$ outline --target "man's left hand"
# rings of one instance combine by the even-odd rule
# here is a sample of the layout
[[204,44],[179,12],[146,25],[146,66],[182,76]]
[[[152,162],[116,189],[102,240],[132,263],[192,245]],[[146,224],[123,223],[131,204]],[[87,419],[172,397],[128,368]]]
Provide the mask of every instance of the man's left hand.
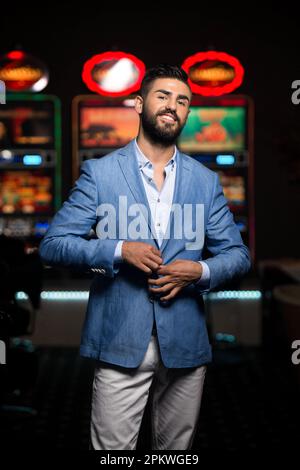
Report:
[[[160,297],[160,300],[169,300],[175,297],[182,288],[199,279],[202,274],[202,267],[201,263],[188,260],[178,260],[180,259],[166,265],[160,265],[156,272],[159,276],[163,276],[158,279],[148,278],[149,289],[152,293],[165,295],[164,297]],[[151,285],[158,286],[152,288]]]

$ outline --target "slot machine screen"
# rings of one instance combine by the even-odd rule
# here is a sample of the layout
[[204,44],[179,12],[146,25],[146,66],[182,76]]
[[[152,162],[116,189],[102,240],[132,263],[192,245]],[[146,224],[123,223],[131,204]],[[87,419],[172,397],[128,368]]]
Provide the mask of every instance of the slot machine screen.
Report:
[[16,148],[32,148],[36,147],[45,149],[54,147],[53,110],[53,103],[45,101],[31,102],[30,105],[25,103],[20,103],[16,102],[9,102],[9,109],[5,109],[5,106],[1,107],[0,112],[0,149]]
[[53,210],[53,196],[52,177],[40,171],[4,171],[0,172],[0,213],[8,215],[13,214],[47,214]]
[[218,171],[220,182],[223,188],[224,195],[228,201],[229,206],[232,210],[237,209],[244,208],[246,203],[246,195],[245,180],[243,176],[238,174],[231,174],[227,172]]
[[219,152],[237,152],[245,150],[246,146],[246,108],[241,106],[231,107],[215,107],[191,106],[190,113],[187,122],[178,140],[178,144],[181,150],[186,153]]
[[80,147],[85,149],[98,147],[113,148],[124,146],[131,140],[137,136],[139,120],[138,115],[134,108],[118,107],[102,107],[98,106],[89,107],[82,107],[80,111],[80,134],[79,132]]

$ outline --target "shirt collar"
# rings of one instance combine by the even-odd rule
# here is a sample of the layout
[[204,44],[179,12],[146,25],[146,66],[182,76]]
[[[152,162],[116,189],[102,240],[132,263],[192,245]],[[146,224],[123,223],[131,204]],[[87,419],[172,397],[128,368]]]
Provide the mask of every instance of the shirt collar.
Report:
[[[150,161],[144,154],[139,147],[136,139],[135,139],[136,153],[138,161],[139,169],[141,169],[147,165],[147,166],[152,167],[152,163]],[[174,165],[174,164],[176,160],[177,148],[175,144],[174,154],[173,155],[166,164],[165,167],[169,166],[170,165]]]

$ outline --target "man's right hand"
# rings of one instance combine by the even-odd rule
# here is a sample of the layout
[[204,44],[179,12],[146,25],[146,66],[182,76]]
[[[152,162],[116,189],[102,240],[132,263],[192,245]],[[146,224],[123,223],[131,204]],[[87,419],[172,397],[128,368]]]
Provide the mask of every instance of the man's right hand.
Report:
[[122,257],[124,261],[136,267],[146,273],[149,274],[157,270],[163,261],[161,256],[161,252],[152,245],[147,243],[142,242],[138,242],[124,241],[122,245]]

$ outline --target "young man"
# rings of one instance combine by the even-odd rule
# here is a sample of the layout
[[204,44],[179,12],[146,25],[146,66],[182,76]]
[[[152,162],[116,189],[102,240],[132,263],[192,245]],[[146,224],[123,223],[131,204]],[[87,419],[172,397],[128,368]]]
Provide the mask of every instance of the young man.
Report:
[[[82,172],[69,197],[55,217],[40,247],[41,256],[46,263],[77,266],[90,269],[97,274],[92,282],[80,350],[82,355],[97,359],[93,388],[91,426],[91,445],[94,450],[135,449],[141,422],[151,385],[153,449],[191,449],[198,418],[207,363],[211,362],[211,351],[206,328],[202,294],[229,280],[245,274],[250,266],[249,255],[229,210],[216,174],[195,160],[177,150],[175,142],[187,120],[192,94],[184,71],[176,66],[161,65],[147,71],[134,106],[141,120],[137,138],[124,147],[102,158],[86,161],[82,166]],[[202,256],[204,245],[212,256],[203,262]],[[93,226],[99,238],[89,239],[88,234]]]

